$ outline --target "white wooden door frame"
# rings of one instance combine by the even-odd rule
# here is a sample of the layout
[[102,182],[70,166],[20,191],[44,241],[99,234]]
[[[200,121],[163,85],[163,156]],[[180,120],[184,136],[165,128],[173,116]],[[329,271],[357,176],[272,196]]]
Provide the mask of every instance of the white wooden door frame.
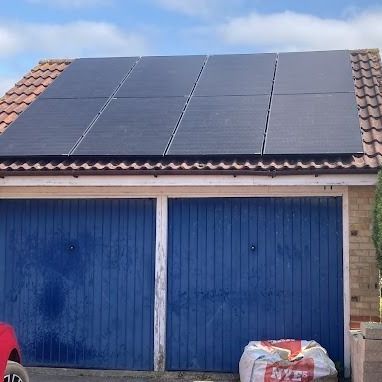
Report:
[[165,196],[160,196],[157,198],[156,213],[156,243],[155,266],[155,290],[154,313],[154,371],[165,371],[166,351],[166,328],[167,306],[167,246],[168,224],[168,198]]

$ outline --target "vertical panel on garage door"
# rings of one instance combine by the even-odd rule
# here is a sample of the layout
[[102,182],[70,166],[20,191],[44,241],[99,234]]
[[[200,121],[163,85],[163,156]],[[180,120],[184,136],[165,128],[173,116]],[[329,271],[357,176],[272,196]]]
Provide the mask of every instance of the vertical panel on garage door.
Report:
[[91,368],[141,369],[146,370],[151,369],[153,364],[153,317],[155,226],[155,201],[146,199],[133,200],[0,200],[0,320],[9,322],[15,326],[21,345],[25,363],[31,365],[65,366]]
[[245,345],[251,340],[290,338],[315,339],[327,348],[333,360],[343,360],[343,289],[342,266],[342,215],[341,198],[329,197],[301,198],[224,198],[172,199],[169,203],[168,313],[167,320],[167,368],[173,370],[237,371],[240,357]]

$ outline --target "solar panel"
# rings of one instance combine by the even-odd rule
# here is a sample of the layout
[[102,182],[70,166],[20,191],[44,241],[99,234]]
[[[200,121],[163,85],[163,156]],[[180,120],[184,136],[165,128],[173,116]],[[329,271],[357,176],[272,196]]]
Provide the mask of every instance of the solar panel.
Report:
[[71,63],[57,79],[42,93],[41,98],[70,98],[109,97],[136,62],[139,57],[127,57],[125,58],[88,58],[78,59]]
[[113,99],[109,105],[74,152],[75,155],[162,155],[179,118],[186,101],[183,97],[167,97],[163,98],[123,98]]
[[155,57],[143,57],[133,71],[130,76],[117,93],[116,97],[153,97],[176,96],[187,96],[190,94],[204,63],[206,56],[159,56]]
[[279,54],[274,89],[274,94],[289,94],[312,93],[326,93],[345,92],[354,93],[354,85],[352,75],[350,59],[350,55],[348,51],[326,51],[322,52],[309,52],[283,53]]
[[270,94],[272,86],[277,54],[236,54],[234,55],[220,55],[210,56],[204,69],[194,93],[198,96],[244,95],[251,95]]
[[265,154],[310,154],[355,153],[362,152],[362,147],[360,131],[354,92],[352,93],[313,94],[273,95],[273,97],[265,148]]
[[38,99],[23,113],[12,123],[4,133],[0,135],[0,156],[55,155],[67,155],[78,139],[91,122],[107,99],[97,98],[95,99]]
[[204,155],[227,154],[255,154],[260,153],[265,129],[269,98],[266,94],[257,96],[232,96],[210,97],[193,97],[179,126],[178,130],[170,147],[168,154],[173,155]]

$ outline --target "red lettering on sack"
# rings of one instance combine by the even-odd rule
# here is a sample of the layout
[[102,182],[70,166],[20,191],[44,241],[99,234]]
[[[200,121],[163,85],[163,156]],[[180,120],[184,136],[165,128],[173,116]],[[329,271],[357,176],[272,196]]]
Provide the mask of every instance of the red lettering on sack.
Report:
[[292,363],[286,366],[285,363],[280,363],[268,364],[266,368],[264,378],[264,382],[312,382],[314,377],[314,360],[309,358],[298,361]]

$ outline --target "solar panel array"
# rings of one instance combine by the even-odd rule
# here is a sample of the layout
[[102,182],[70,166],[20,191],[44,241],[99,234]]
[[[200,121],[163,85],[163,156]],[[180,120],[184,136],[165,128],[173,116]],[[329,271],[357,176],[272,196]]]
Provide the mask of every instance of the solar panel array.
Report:
[[362,152],[362,146],[349,53],[348,51],[294,53],[198,56],[180,56],[77,59],[16,119],[0,137],[0,156],[55,156],[66,155],[89,156],[236,155],[350,154]]

